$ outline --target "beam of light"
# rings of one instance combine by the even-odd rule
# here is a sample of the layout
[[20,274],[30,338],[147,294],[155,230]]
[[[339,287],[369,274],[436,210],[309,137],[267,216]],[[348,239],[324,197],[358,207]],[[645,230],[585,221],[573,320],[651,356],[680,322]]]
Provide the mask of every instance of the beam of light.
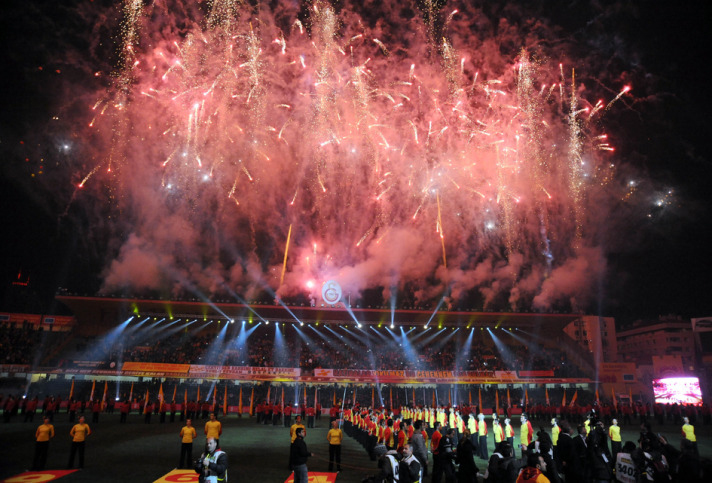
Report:
[[444,302],[445,300],[445,296],[443,296],[439,301],[435,309],[428,320],[424,327],[428,328],[430,323],[433,319]]
[[416,370],[420,370],[420,362],[418,354],[412,344],[408,339],[408,334],[415,330],[414,327],[406,332],[400,326],[400,344],[408,362],[410,363],[412,368]]
[[472,345],[472,341],[474,332],[474,328],[471,328],[466,340],[464,344],[460,345],[461,349],[457,352],[455,362],[455,370],[468,370],[471,351]]
[[[500,354],[501,358],[506,362],[512,361],[516,360],[516,357],[512,351],[508,347],[496,334],[497,330],[491,330],[490,328],[486,328],[488,333],[494,342],[497,349]],[[525,344],[526,347],[529,344]]]
[[[273,362],[275,367],[286,367],[287,359],[288,356],[284,336],[281,331],[279,322],[275,324],[275,329],[273,351]],[[282,327],[284,328],[284,324]]]

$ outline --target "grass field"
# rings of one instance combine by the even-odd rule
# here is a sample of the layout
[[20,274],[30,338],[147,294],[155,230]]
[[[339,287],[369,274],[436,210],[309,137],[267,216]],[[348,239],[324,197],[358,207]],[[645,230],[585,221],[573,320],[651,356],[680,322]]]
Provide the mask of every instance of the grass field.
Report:
[[[91,424],[92,434],[86,442],[85,469],[59,479],[63,483],[93,482],[130,482],[147,483],[154,482],[177,466],[180,449],[179,431],[183,424],[179,422],[160,424],[155,416],[151,424],[144,424],[142,416],[131,414],[126,424],[120,424],[118,414],[102,414],[99,423]],[[290,474],[287,465],[290,442],[288,428],[257,425],[254,419],[231,415],[221,419],[224,431],[219,444],[229,457],[229,475],[231,481],[267,483],[283,483]],[[24,423],[17,417],[9,423],[0,422],[0,481],[23,472],[31,466],[34,452],[34,433],[42,418],[37,415],[33,423]],[[359,483],[367,476],[376,472],[375,462],[371,461],[363,448],[353,440],[345,436],[342,451],[342,471],[337,478],[337,483]],[[65,469],[67,464],[70,448],[69,431],[71,427],[66,412],[55,416],[56,437],[51,441],[47,469]],[[308,429],[306,440],[309,450],[316,454],[308,463],[309,471],[328,471],[328,444],[326,440],[329,418],[322,418],[314,429]],[[701,456],[712,457],[712,427],[696,426]],[[679,428],[668,425],[661,427],[653,426],[653,430],[667,436],[672,444],[679,448],[680,435]],[[198,456],[205,441],[202,429],[205,421],[196,421],[199,439],[194,445],[194,459]],[[623,426],[622,441],[638,439],[639,425]],[[486,463],[478,459],[477,464],[483,471]],[[493,439],[489,438],[489,455],[493,450]],[[518,435],[518,421],[514,425]]]

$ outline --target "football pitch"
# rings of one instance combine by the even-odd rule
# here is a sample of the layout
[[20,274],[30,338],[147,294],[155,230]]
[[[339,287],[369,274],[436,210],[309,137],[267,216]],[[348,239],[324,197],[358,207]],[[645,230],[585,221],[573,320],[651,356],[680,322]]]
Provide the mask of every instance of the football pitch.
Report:
[[[181,443],[178,434],[184,423],[178,421],[159,423],[156,415],[150,424],[145,424],[142,416],[132,413],[125,424],[119,424],[119,414],[101,414],[98,424],[89,422],[93,434],[87,439],[84,469],[59,477],[58,483],[103,482],[127,482],[150,483],[158,481],[190,482],[198,479],[185,476],[164,477],[178,466]],[[229,481],[269,483],[283,483],[289,478],[288,461],[290,442],[289,429],[282,426],[258,425],[253,418],[230,415],[220,419],[224,426],[219,446],[229,455]],[[31,468],[34,452],[34,433],[42,418],[38,414],[32,422],[24,423],[19,416],[9,423],[0,422],[0,481],[25,482],[51,481],[50,477],[32,476],[16,477]],[[336,478],[336,483],[360,483],[364,478],[377,472],[376,464],[356,441],[344,435],[342,447],[342,470]],[[63,412],[54,417],[56,436],[50,443],[46,470],[65,470],[68,463],[71,441],[69,434],[72,424],[68,422],[68,415]],[[316,427],[307,429],[306,442],[309,450],[315,454],[308,462],[309,472],[326,472],[328,468],[328,446],[326,435],[329,428],[329,418],[325,417],[317,421]],[[712,457],[712,428],[697,424],[696,429],[701,457]],[[679,448],[680,430],[670,424],[660,427],[653,424],[653,430],[667,437],[672,445]],[[203,420],[193,422],[199,436],[194,444],[193,459],[198,457],[204,445]],[[639,424],[622,427],[622,441],[638,440]],[[482,472],[486,468],[486,462],[477,458],[476,463]],[[519,445],[518,430],[520,424],[515,420],[513,425],[517,433],[515,444]],[[491,435],[488,440],[489,454],[493,452],[494,445]],[[541,422],[533,422],[536,432]],[[88,412],[85,417],[90,421],[92,416]],[[432,455],[428,463],[432,468]]]

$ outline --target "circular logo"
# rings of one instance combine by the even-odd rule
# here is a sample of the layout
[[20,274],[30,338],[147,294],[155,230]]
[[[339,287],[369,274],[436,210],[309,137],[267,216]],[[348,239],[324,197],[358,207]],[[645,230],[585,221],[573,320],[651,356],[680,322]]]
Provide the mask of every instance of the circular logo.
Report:
[[332,305],[338,303],[342,296],[342,291],[340,286],[337,282],[333,280],[329,280],[323,284],[322,289],[322,297],[325,302]]

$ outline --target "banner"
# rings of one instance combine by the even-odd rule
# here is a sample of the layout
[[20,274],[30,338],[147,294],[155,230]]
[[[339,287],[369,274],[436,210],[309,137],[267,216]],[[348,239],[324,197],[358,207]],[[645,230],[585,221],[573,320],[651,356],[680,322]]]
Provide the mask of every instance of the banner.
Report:
[[142,362],[123,362],[122,371],[124,374],[131,373],[142,373],[134,375],[149,375],[157,373],[165,373],[188,374],[190,365],[186,364],[156,363]]
[[520,378],[528,378],[535,377],[533,378],[542,377],[554,377],[554,371],[550,370],[532,370],[528,371],[517,371]]
[[189,377],[204,378],[235,379],[262,380],[291,379],[298,378],[301,374],[301,368],[269,367],[233,366],[201,365],[189,365]]

